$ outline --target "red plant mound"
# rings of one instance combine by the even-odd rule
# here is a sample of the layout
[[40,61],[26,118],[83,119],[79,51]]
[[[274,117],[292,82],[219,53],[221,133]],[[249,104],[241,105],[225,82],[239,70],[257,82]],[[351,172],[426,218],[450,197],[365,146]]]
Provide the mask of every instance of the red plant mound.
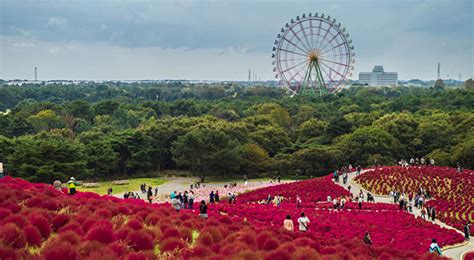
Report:
[[[474,222],[474,171],[470,170],[465,170],[461,173],[457,172],[455,168],[441,167],[404,167],[394,166],[392,167],[385,167],[363,173],[362,175],[356,177],[355,180],[365,188],[373,193],[387,195],[390,191],[395,190],[409,194],[415,194],[422,188],[427,191],[434,198],[428,201],[428,205],[434,207],[438,213],[437,216],[440,220],[460,230],[463,230],[463,226],[467,221]],[[471,235],[474,235],[474,229],[471,229]]]

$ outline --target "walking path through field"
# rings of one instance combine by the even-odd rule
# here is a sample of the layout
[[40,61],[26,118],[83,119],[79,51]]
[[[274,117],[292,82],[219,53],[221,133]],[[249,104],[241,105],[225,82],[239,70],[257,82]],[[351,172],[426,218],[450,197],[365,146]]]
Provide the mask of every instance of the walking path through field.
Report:
[[[195,203],[203,199],[208,200],[210,191],[213,190],[219,190],[221,197],[226,196],[228,192],[232,192],[234,191],[238,193],[265,187],[271,185],[276,185],[276,183],[270,185],[268,180],[256,179],[249,179],[246,187],[242,180],[235,180],[223,182],[213,182],[201,184],[200,189],[192,189],[195,193]],[[169,202],[169,196],[172,191],[182,192],[190,190],[190,185],[198,180],[197,178],[187,177],[167,177],[163,178],[159,178],[167,181],[165,183],[158,186],[158,195],[153,199],[153,203],[160,203]],[[226,190],[223,186],[232,182],[237,183],[237,187],[232,189],[228,188]],[[146,194],[141,192],[140,190],[134,190],[130,192],[138,193],[142,199],[146,200]],[[118,193],[113,195],[119,198],[123,198],[124,193]],[[153,193],[155,193],[155,187],[153,187]],[[285,180],[281,183],[289,182]]]
[[[474,250],[474,242],[472,236],[468,243],[462,246],[444,249],[442,251],[443,255],[449,257],[453,259],[461,259],[463,253]],[[348,186],[351,185],[351,191],[356,197],[359,193],[361,189],[366,197],[368,191],[363,188],[354,180],[353,180],[356,176],[356,172],[352,172],[348,174],[348,179],[347,184],[342,184],[342,177],[340,178],[341,182],[334,182],[337,184],[348,190]],[[393,199],[389,196],[380,195],[372,194],[376,202],[389,203],[393,203]],[[464,233],[438,220],[437,219],[434,223],[440,226],[448,229],[452,229],[456,231],[464,236]],[[413,215],[421,217],[420,209],[413,207]],[[372,170],[363,170],[362,173],[366,172]]]

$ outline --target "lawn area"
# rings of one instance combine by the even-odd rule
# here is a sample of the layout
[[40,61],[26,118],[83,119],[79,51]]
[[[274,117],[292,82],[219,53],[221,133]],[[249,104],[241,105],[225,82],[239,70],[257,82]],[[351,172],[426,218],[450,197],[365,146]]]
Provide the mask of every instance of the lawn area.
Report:
[[137,178],[135,179],[128,179],[129,183],[128,185],[111,185],[112,181],[103,182],[99,182],[100,187],[94,188],[86,188],[79,186],[77,187],[78,191],[83,191],[92,192],[100,194],[107,194],[107,189],[111,187],[113,188],[113,194],[117,194],[129,191],[136,191],[140,190],[140,184],[144,183],[153,187],[158,186],[166,182],[166,180],[155,178]]

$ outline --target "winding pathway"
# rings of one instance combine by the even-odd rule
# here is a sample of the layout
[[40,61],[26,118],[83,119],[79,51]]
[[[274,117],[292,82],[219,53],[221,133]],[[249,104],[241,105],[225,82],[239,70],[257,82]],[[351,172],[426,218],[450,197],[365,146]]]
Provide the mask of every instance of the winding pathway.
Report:
[[[474,249],[474,242],[472,236],[468,243],[467,242],[461,245],[457,246],[447,246],[442,249],[443,255],[449,257],[453,259],[462,259],[463,254]],[[366,190],[353,179],[356,177],[356,172],[352,172],[348,174],[348,179],[347,184],[342,184],[342,178],[340,178],[341,182],[334,182],[347,190],[350,185],[351,187],[351,192],[356,196],[362,190],[365,195],[369,192]],[[393,199],[387,195],[382,195],[372,194],[376,202],[389,203],[393,203]],[[448,229],[452,229],[456,231],[464,236],[464,233],[438,220],[432,222],[440,226]],[[419,209],[414,207],[412,214],[421,217],[421,213]],[[372,170],[363,170],[362,173],[366,172]]]

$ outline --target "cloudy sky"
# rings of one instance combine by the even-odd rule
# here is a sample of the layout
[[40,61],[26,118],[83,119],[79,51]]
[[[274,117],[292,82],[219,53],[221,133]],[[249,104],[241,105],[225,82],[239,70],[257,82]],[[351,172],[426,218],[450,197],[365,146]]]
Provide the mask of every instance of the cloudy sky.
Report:
[[473,9],[474,0],[399,0],[395,1],[371,0],[349,0],[275,1],[253,0],[232,1],[220,0],[166,0],[154,1],[132,0],[127,1],[71,0],[0,0],[0,79],[33,79],[33,67],[38,67],[39,79],[197,79],[242,80],[247,79],[249,68],[263,79],[273,79],[271,49],[281,27],[292,18],[303,13],[314,12],[329,14],[343,24],[351,35],[356,52],[355,79],[360,71],[370,71],[375,64],[384,65],[386,71],[397,71],[400,79],[432,79],[436,77],[437,61],[441,62],[442,77],[458,78],[460,73],[463,79],[473,76],[474,56]]

